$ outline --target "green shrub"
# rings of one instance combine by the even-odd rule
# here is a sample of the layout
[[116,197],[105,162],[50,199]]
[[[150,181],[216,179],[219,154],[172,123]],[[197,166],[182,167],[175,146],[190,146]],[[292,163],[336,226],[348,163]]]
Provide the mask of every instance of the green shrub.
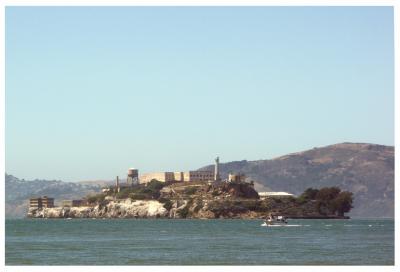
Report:
[[188,195],[192,195],[196,193],[197,192],[197,188],[193,186],[191,187],[189,187],[185,188],[184,193]]
[[105,197],[105,195],[103,194],[99,194],[95,195],[92,195],[87,197],[87,199],[88,203],[92,204],[99,203],[103,201],[104,201]]
[[185,207],[177,211],[177,212],[181,217],[182,218],[186,218],[188,216],[189,212],[189,205],[186,205]]
[[129,189],[122,189],[121,191],[116,194],[116,198],[119,199],[124,199],[128,198],[130,191]]
[[148,199],[148,195],[139,193],[131,193],[129,196],[131,200],[143,200]]
[[269,211],[272,207],[272,205],[270,201],[263,200],[259,202],[258,210],[261,211]]
[[153,179],[147,184],[146,188],[147,188],[154,192],[159,191],[163,188],[165,184],[164,183],[159,181],[155,179]]
[[143,187],[136,189],[136,192],[141,194],[145,194],[149,196],[148,197],[150,200],[151,198],[155,199],[159,198],[160,194],[160,191],[165,185],[166,184],[155,179],[153,179],[144,187]]
[[168,200],[169,201],[165,202],[163,206],[165,206],[163,207],[169,211],[170,209],[171,211],[171,209],[173,205],[173,203],[172,202]]
[[171,200],[165,198],[161,198],[160,197],[159,202],[164,204],[164,206],[163,204],[164,208],[168,210],[168,211],[171,210],[173,204]]
[[242,206],[249,210],[257,210],[258,206],[259,208],[259,203],[256,199],[255,201],[244,201],[240,202],[241,205],[239,206]]
[[139,190],[138,189],[137,193],[146,194],[150,195],[154,193],[154,191],[152,189],[148,188],[143,188]]
[[305,196],[302,195],[297,198],[295,200],[296,203],[301,205],[307,202],[307,198],[306,200]]

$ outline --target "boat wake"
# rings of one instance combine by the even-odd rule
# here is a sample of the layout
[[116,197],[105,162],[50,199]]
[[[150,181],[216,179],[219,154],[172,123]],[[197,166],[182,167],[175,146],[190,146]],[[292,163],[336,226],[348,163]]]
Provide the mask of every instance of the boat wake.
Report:
[[261,225],[261,226],[266,227],[306,227],[311,225],[307,225],[293,224],[277,225],[271,225],[264,223],[262,224]]

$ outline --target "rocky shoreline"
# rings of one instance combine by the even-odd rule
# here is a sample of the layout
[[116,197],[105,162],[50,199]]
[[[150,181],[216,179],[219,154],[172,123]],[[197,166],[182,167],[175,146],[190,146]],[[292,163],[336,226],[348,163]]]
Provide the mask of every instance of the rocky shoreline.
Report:
[[341,192],[339,188],[308,189],[299,197],[288,196],[280,197],[268,197],[260,198],[252,183],[243,182],[235,183],[222,182],[210,184],[206,182],[191,183],[178,183],[166,184],[155,180],[145,185],[125,189],[120,191],[111,190],[107,192],[87,197],[85,206],[73,207],[30,208],[27,215],[31,218],[167,218],[176,219],[180,218],[205,219],[230,218],[247,219],[262,219],[271,214],[276,215],[282,215],[288,218],[319,219],[347,219],[343,211],[351,209],[351,192]]
[[26,217],[37,218],[154,218],[167,217],[171,214],[163,206],[163,204],[157,201],[132,201],[128,198],[127,200],[115,202],[111,200],[107,205],[103,205],[76,207],[64,207],[44,208],[38,209],[34,208],[30,208]]
[[[257,211],[249,209],[237,209],[238,206],[217,210],[212,207],[215,203],[201,207],[191,205],[190,201],[185,200],[174,202],[169,210],[165,208],[163,203],[155,200],[138,200],[134,201],[128,199],[120,201],[111,201],[105,205],[88,206],[78,207],[64,207],[44,208],[38,209],[34,208],[30,208],[26,217],[33,218],[99,218],[155,218],[178,219],[188,218],[189,219],[265,219],[269,212],[261,211]],[[319,215],[311,213],[300,215],[296,215],[285,213],[281,213],[288,218],[295,219],[349,219],[349,216]]]

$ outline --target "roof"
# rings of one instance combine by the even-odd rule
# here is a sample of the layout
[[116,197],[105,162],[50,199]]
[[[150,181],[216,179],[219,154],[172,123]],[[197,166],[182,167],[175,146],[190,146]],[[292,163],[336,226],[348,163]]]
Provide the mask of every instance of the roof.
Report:
[[294,196],[293,194],[285,192],[258,192],[259,196]]

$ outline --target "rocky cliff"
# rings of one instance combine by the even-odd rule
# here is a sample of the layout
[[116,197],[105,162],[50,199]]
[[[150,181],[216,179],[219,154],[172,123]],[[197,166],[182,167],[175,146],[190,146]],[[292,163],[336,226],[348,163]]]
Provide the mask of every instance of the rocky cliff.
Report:
[[184,218],[211,219],[222,218],[262,219],[271,213],[282,215],[291,218],[344,218],[336,215],[321,215],[313,202],[300,205],[293,200],[285,199],[279,201],[273,200],[235,200],[197,201],[189,200],[172,200],[170,208],[166,207],[164,203],[152,200],[139,200],[133,201],[127,199],[119,201],[111,201],[107,204],[88,207],[66,207],[44,208],[40,209],[30,208],[27,216],[33,218],[169,218],[173,219]]
[[157,201],[132,201],[129,199],[119,201],[111,201],[106,204],[93,206],[75,207],[66,207],[44,208],[40,209],[30,208],[28,212],[28,217],[39,218],[150,218],[167,217],[169,213],[166,208],[164,208],[163,204]]

